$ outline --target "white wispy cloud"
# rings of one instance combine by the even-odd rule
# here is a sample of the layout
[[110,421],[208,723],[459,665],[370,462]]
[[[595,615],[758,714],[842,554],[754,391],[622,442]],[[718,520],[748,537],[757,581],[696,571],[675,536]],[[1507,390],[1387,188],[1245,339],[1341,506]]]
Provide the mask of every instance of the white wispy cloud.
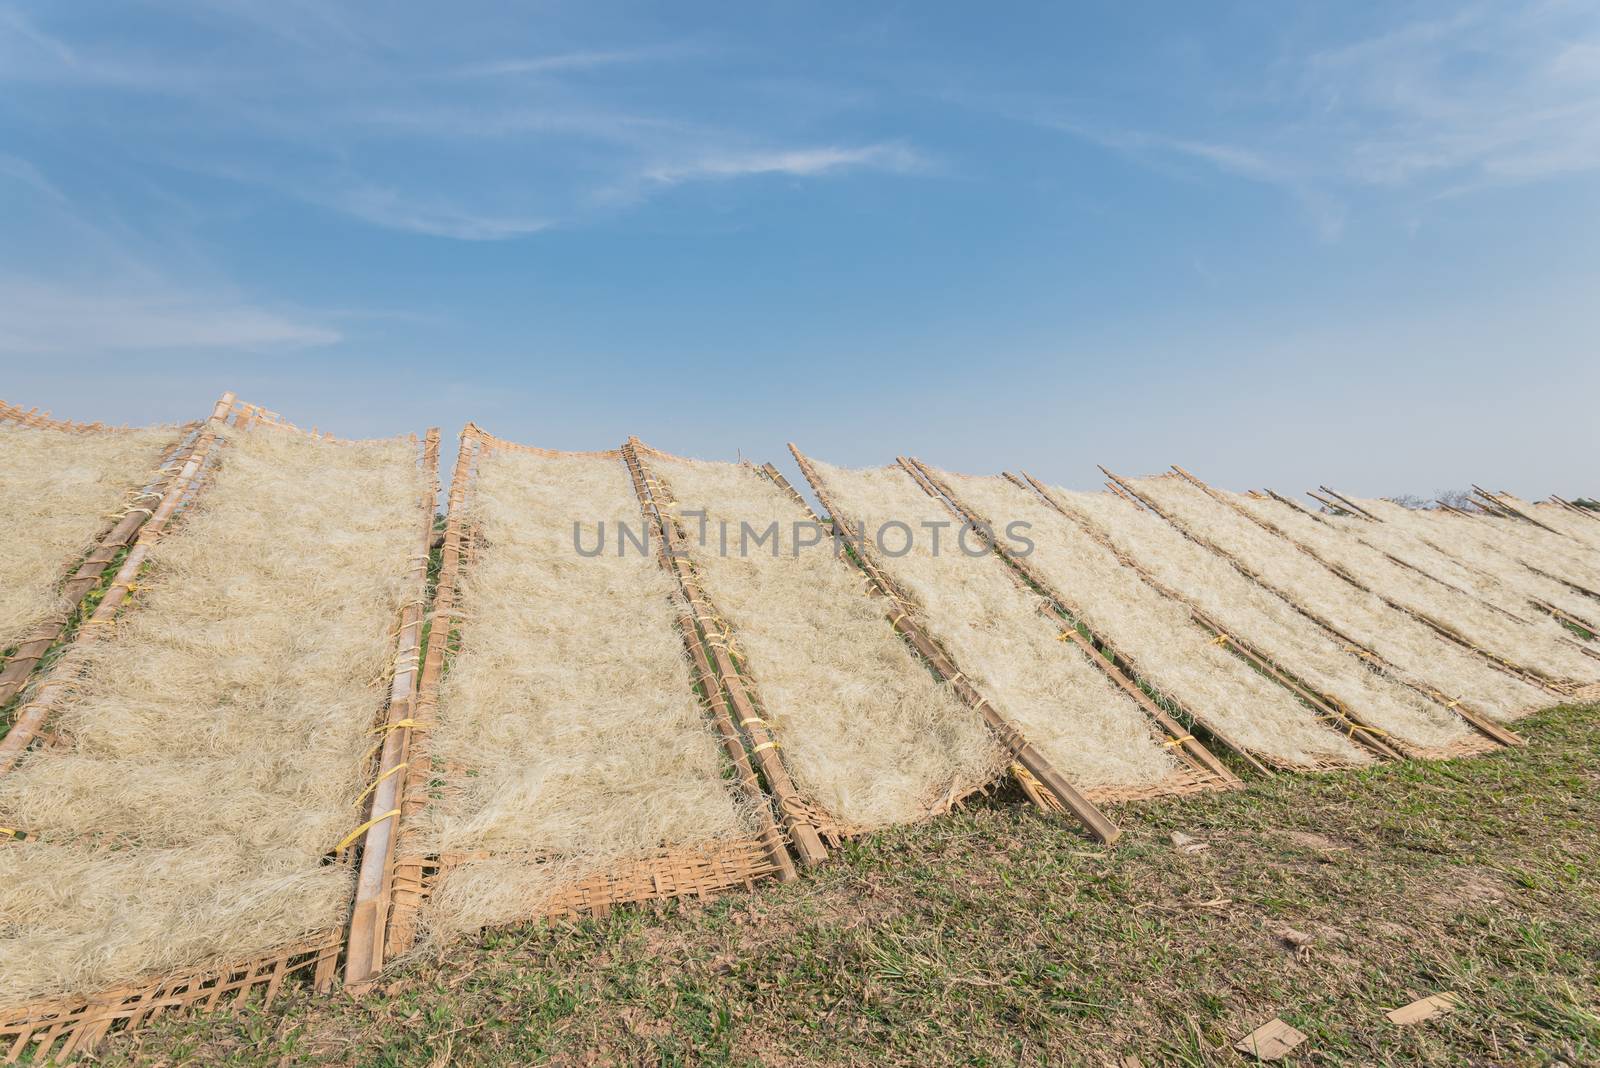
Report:
[[410,197],[394,189],[359,183],[325,194],[309,194],[308,198],[377,226],[423,235],[469,241],[497,241],[530,235],[549,228],[553,223],[548,219],[521,215],[489,213],[431,198]]
[[[1301,205],[1324,237],[1337,238],[1349,213],[1348,200],[1363,192],[1399,192],[1424,198],[1600,170],[1600,14],[1576,4],[1538,2],[1519,5],[1477,5],[1438,19],[1404,22],[1355,42],[1315,51],[1285,54],[1261,81],[1227,86],[1230,96],[1252,101],[1252,111],[1235,117],[1223,108],[1196,112],[1192,121],[1161,130],[1132,128],[1041,100],[1000,102],[1012,116],[1059,129],[1152,162],[1189,161],[1240,178],[1281,187]],[[1199,95],[1201,87],[1178,88]]]
[[591,50],[478,62],[457,66],[449,72],[451,76],[461,78],[489,78],[549,74],[592,69],[642,61],[664,54],[662,50]]
[[728,179],[765,175],[785,175],[799,177],[819,176],[850,169],[871,169],[898,172],[917,170],[926,165],[924,159],[912,149],[900,144],[881,143],[855,147],[827,146],[823,147],[737,152],[710,151],[689,159],[654,165],[645,169],[642,175],[647,181],[664,184],[676,184],[689,181]]
[[74,286],[0,275],[0,352],[14,354],[84,353],[176,349],[204,349],[210,351],[253,351],[290,349],[331,344],[341,340],[340,332],[327,326],[263,308],[238,296],[213,290],[147,287],[120,291],[102,286]]

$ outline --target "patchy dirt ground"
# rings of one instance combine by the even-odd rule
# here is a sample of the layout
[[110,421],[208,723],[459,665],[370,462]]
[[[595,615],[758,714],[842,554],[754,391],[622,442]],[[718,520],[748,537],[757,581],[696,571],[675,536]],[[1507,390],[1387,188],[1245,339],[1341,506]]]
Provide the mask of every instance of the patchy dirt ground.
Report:
[[[1600,1064],[1600,706],[1552,710],[1520,725],[1531,746],[1454,764],[1407,763],[1338,774],[1253,779],[1248,793],[1137,804],[1114,811],[1128,833],[1113,851],[1094,847],[1071,825],[999,797],[936,822],[855,843],[798,883],[579,922],[496,932],[398,966],[378,993],[361,1000],[294,993],[266,1011],[252,1005],[219,1016],[171,1018],[145,1034],[120,1038],[103,1055],[111,1063],[184,1064],[1112,1064],[1131,1054],[1150,1064],[1242,1064],[1231,1043],[1276,1015],[1310,1036],[1284,1064]],[[1462,1009],[1407,1028],[1389,1023],[1383,1011],[1442,990],[1460,995]]]

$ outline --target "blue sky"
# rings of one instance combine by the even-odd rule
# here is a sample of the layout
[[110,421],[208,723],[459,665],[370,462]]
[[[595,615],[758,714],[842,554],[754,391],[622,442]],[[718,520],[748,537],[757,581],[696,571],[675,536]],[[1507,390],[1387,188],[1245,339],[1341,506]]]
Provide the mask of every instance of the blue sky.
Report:
[[366,436],[474,420],[503,436],[556,448],[610,447],[630,433],[681,454],[782,459],[786,439],[838,463],[885,463],[901,452],[974,473],[1019,466],[1073,487],[1096,485],[1095,462],[1132,474],[1180,463],[1222,485],[1298,491],[1321,482],[1363,493],[1427,493],[1476,481],[1529,493],[1600,493],[1600,11],[1594,4],[780,4],[712,5],[324,3],[0,2],[0,396],[72,417],[137,422],[195,417],[226,387],[308,424]]

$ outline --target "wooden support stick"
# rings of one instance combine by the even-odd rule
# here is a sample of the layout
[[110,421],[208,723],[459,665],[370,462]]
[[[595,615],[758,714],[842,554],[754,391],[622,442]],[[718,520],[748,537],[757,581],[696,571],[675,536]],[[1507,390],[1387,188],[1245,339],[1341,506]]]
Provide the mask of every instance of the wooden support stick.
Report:
[[1375,522],[1383,522],[1380,518],[1359,505],[1349,498],[1336,492],[1327,486],[1323,485],[1318,487],[1339,502],[1347,509]]
[[[905,598],[864,549],[854,558],[890,604],[890,621],[895,630],[905,636],[965,704],[980,715],[1002,746],[1065,810],[1073,813],[1096,839],[1110,845],[1122,835],[1120,829],[1061,775],[1045,756],[975,689],[950,658],[912,617],[913,604]],[[857,539],[848,520],[834,505],[820,476],[794,443],[787,445],[837,530],[854,543],[865,546],[864,539]]]
[[397,836],[397,819],[384,816],[399,811],[406,732],[415,711],[425,605],[427,573],[438,484],[439,429],[428,429],[421,458],[427,484],[418,507],[423,519],[418,552],[405,582],[412,595],[402,610],[381,751],[367,816],[369,825],[360,840],[361,858],[347,942],[345,984],[356,987],[371,980],[382,967],[394,843]]
[[1547,525],[1535,517],[1507,503],[1504,495],[1493,494],[1472,483],[1472,488],[1478,495],[1491,501],[1497,506],[1514,516],[1524,520],[1551,533],[1558,534],[1565,536],[1563,532]]
[[[753,756],[778,804],[780,815],[802,865],[812,865],[827,859],[827,851],[801,797],[776,751],[777,743],[766,727],[749,684],[738,671],[724,642],[708,642],[720,679],[746,733],[751,740]],[[690,552],[678,521],[666,511],[660,496],[665,491],[643,463],[637,451],[638,439],[631,439],[622,448],[622,456],[635,480],[642,508],[656,511],[665,540],[665,557],[698,621],[709,629],[722,618],[711,605],[695,577],[689,561]]]

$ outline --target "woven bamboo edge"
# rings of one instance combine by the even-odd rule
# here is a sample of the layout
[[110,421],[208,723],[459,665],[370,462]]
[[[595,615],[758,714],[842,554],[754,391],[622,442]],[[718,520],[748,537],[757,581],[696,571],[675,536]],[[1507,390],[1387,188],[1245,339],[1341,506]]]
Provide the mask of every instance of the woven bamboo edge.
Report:
[[[1100,469],[1107,478],[1109,487],[1121,496],[1160,517],[1185,537],[1224,560],[1243,576],[1278,597],[1342,644],[1347,652],[1360,657],[1420,695],[1441,705],[1455,714],[1475,730],[1503,745],[1516,746],[1524,744],[1523,740],[1477,708],[1471,707],[1461,698],[1450,699],[1439,691],[1399,669],[1310,608],[1292,591],[1280,588],[1267,580],[1236,555],[1193,531],[1135,488],[1128,480],[1115,474],[1102,465]],[[1151,478],[1179,479],[1180,475],[1176,471],[1152,476]]]
[[182,469],[182,461],[201,434],[200,423],[172,428],[177,437],[164,448],[154,474],[140,487],[129,487],[118,512],[108,517],[89,552],[59,581],[59,604],[52,614],[38,622],[16,642],[9,658],[0,657],[0,708],[4,708],[21,692],[44,657],[61,642],[85,597],[97,586],[116,555],[133,540],[155,511],[150,502],[160,502]]
[[[530,907],[525,916],[498,926],[568,917],[604,915],[615,906],[668,900],[686,896],[707,898],[728,890],[753,888],[756,883],[777,875],[780,871],[766,843],[754,836],[687,847],[659,849],[645,855],[617,861],[555,890],[550,896]],[[518,859],[516,855],[486,852],[408,857],[405,862],[421,873],[416,892],[425,901],[454,870],[482,859]],[[530,874],[549,862],[551,858],[531,854],[519,859]]]
[[[765,769],[780,757],[775,745],[748,749],[734,718],[740,719],[747,731],[759,725],[764,730],[767,723],[750,708],[755,692],[727,675],[729,667],[737,674],[731,634],[721,633],[719,642],[711,636],[715,610],[706,603],[688,559],[672,551],[684,543],[663,485],[652,478],[631,441],[620,451],[646,527],[655,544],[657,565],[673,582],[672,602],[678,632],[688,655],[702,711],[711,718],[741,790],[758,819],[761,835],[783,882],[798,877],[790,851],[791,847],[804,860],[816,860],[815,852],[794,845],[796,838],[787,838],[773,814],[777,812],[785,827],[797,826],[814,836],[827,837],[827,814],[788,782],[786,765],[780,764],[784,775],[763,785],[756,761]],[[668,529],[679,537],[670,543]]]
[[269,956],[237,960],[185,971],[157,974],[108,990],[90,999],[62,998],[38,1002],[0,1018],[0,1048],[5,1051],[4,1063],[14,1063],[27,1053],[33,1061],[62,1060],[92,1049],[112,1033],[135,1030],[164,1014],[198,1005],[207,1010],[245,998],[260,989],[264,1005],[271,1005],[289,977],[310,970],[318,987],[330,982],[343,941],[341,929],[328,929],[302,939]]
[[[310,969],[315,990],[326,993],[335,982],[338,959],[346,943],[346,923],[311,933],[269,953],[148,976],[89,997],[56,998],[32,1003],[0,1019],[0,1041],[10,1040],[5,1062],[15,1062],[32,1046],[35,1059],[64,1059],[94,1048],[113,1031],[135,1030],[162,1012],[199,1004],[209,1010],[223,1001],[236,1001],[261,988],[267,1004],[278,994],[285,978]],[[173,509],[150,520],[135,549],[151,546],[165,527],[165,519],[196,491],[204,475],[202,462],[214,457],[211,432],[204,446],[197,444],[191,460],[196,470],[170,490]],[[260,408],[219,402],[211,422],[248,430],[259,424],[305,433],[281,421],[267,422]],[[125,603],[127,590],[143,559],[130,553],[102,604],[113,616]],[[432,432],[419,460],[430,473],[437,460],[437,434]],[[334,855],[331,862],[353,868],[354,850],[345,847]],[[422,503],[431,526],[432,500],[425,495]],[[405,626],[396,633],[397,650],[403,647]],[[322,440],[351,444],[325,435]]]
[[[436,720],[450,637],[447,622],[443,641],[439,620],[458,620],[455,605],[461,574],[474,555],[475,535],[467,521],[478,459],[499,448],[553,458],[580,456],[621,461],[623,451],[560,452],[505,441],[470,423],[462,431],[461,448],[450,488],[440,574],[430,615],[434,622],[420,679],[415,729],[407,728],[409,765],[400,789],[400,813],[383,947],[384,959],[393,960],[415,949],[422,930],[422,911],[442,880],[464,861],[496,854],[439,855],[422,848],[419,820],[437,792],[448,792],[450,771],[437,765],[431,756],[425,728]],[[645,857],[622,861],[563,888],[524,918],[533,922],[555,916],[602,912],[614,906],[697,894],[703,896],[784,874],[783,863],[775,859],[771,841],[753,837],[660,850]],[[459,643],[469,640],[468,627],[460,627]]]
[[42,411],[36,407],[28,410],[0,399],[0,425],[11,425],[35,429],[46,429],[79,433],[114,432],[128,428],[111,426],[100,422],[87,423],[52,419],[48,411]]

